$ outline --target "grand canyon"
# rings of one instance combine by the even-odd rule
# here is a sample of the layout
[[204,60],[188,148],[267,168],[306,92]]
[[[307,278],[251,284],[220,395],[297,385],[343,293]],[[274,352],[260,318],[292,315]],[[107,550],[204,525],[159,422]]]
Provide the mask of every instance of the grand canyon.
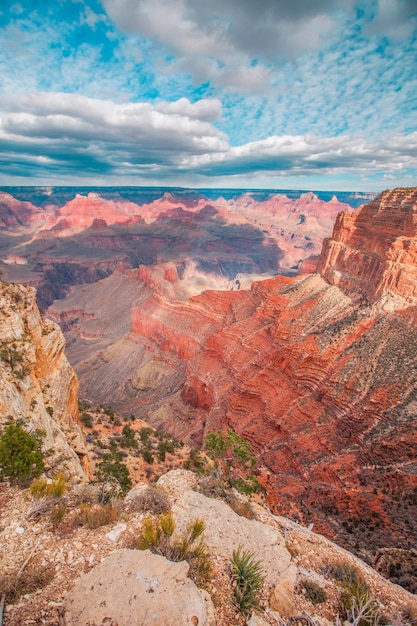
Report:
[[189,190],[84,190],[9,188],[0,197],[0,251],[3,280],[36,286],[38,303],[47,317],[60,324],[67,341],[67,355],[79,378],[81,397],[97,405],[110,405],[121,414],[133,415],[195,447],[203,446],[207,433],[231,428],[250,442],[257,458],[256,473],[273,512],[290,516],[337,540],[372,564],[387,550],[394,551],[397,559],[414,559],[417,530],[417,435],[416,420],[417,366],[417,188],[397,189],[374,195],[359,194],[269,193],[193,192]]

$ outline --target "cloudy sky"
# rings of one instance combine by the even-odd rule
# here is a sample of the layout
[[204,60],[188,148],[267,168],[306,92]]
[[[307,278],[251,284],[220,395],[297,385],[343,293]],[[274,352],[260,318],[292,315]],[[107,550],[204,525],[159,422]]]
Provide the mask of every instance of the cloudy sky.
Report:
[[0,184],[163,185],[356,190],[378,191],[387,187],[417,185],[417,0],[86,0],[0,0]]

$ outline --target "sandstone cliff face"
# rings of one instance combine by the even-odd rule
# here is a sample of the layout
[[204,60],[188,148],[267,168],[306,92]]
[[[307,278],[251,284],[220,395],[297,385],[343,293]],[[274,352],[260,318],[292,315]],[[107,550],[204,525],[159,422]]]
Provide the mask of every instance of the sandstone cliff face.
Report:
[[54,323],[41,317],[36,304],[36,293],[34,289],[20,285],[7,284],[2,282],[0,286],[0,340],[1,346],[0,375],[0,422],[4,424],[7,418],[28,420],[28,429],[37,428],[45,431],[44,450],[52,449],[54,453],[46,458],[46,465],[50,467],[59,466],[70,474],[81,477],[85,475],[80,460],[85,453],[82,435],[78,423],[78,381],[64,354],[65,340],[58,326]]
[[325,239],[318,269],[326,281],[348,292],[356,291],[364,295],[372,302],[378,301],[381,306],[391,308],[417,305],[417,189],[411,189],[397,189],[386,191],[373,201],[353,213],[340,213],[336,222],[332,238]]
[[[296,515],[306,522],[314,521],[320,528],[349,544],[353,528],[356,542],[368,553],[382,545],[410,545],[417,531],[417,425],[415,408],[417,400],[417,311],[413,289],[416,267],[414,226],[416,189],[386,193],[352,217],[342,214],[335,229],[336,241],[326,242],[320,262],[322,276],[315,274],[295,279],[279,277],[254,284],[250,291],[234,293],[233,309],[237,314],[223,317],[220,328],[207,333],[207,326],[200,323],[203,307],[208,312],[216,310],[216,292],[204,292],[198,298],[198,314],[187,304],[187,323],[178,324],[178,311],[163,310],[163,323],[142,311],[142,322],[134,330],[146,337],[148,354],[156,367],[157,359],[175,353],[178,371],[185,366],[183,383],[163,396],[161,388],[153,406],[142,406],[138,396],[136,406],[153,424],[169,429],[178,436],[201,444],[208,432],[229,426],[251,441],[261,463],[259,474],[269,492],[270,503],[279,511]],[[375,269],[364,272],[351,261],[357,254]],[[173,345],[169,343],[170,329],[175,330]],[[355,224],[348,230],[343,224]],[[338,240],[345,237],[350,245]]]

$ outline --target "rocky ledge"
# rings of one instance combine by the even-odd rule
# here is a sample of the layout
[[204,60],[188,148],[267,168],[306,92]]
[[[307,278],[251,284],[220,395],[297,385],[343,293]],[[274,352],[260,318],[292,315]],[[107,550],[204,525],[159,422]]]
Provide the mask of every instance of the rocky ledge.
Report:
[[29,430],[36,428],[45,432],[44,449],[52,452],[47,458],[47,466],[60,467],[73,476],[85,477],[82,461],[86,452],[83,438],[78,422],[78,380],[64,353],[65,341],[59,326],[49,320],[42,318],[36,303],[36,292],[33,288],[0,282],[0,427],[10,420],[24,420]]
[[381,307],[386,309],[401,308],[417,304],[417,188],[402,188],[384,191],[378,198],[354,212],[341,212],[338,216],[332,237],[324,240],[318,271],[330,284],[335,285],[347,292],[359,292],[371,302],[379,301]]

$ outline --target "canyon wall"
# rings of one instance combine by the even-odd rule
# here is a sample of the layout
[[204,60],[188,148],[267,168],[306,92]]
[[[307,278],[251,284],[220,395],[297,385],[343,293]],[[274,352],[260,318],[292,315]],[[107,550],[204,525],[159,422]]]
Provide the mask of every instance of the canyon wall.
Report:
[[23,420],[29,431],[34,428],[42,430],[45,434],[43,448],[50,451],[46,458],[46,467],[56,471],[60,469],[73,476],[85,477],[82,460],[86,452],[82,435],[78,422],[78,381],[64,354],[65,340],[59,327],[50,320],[42,319],[36,304],[36,293],[34,289],[20,285],[7,284],[0,282],[0,422],[3,426],[10,418],[14,421]]
[[[207,334],[207,326],[199,322],[204,307],[215,321],[219,295],[209,291],[186,303],[183,317],[165,306],[162,318],[145,306],[133,311],[133,329],[146,343],[148,365],[175,355],[177,372],[181,371],[181,383],[163,393],[161,388],[153,404],[143,402],[139,392],[135,411],[160,428],[167,428],[179,437],[201,445],[207,433],[230,426],[251,442],[260,462],[258,475],[268,490],[270,503],[276,511],[301,517],[305,523],[316,522],[320,529],[354,547],[351,539],[366,552],[384,545],[410,546],[417,531],[417,426],[415,409],[417,400],[417,309],[415,305],[416,239],[414,230],[417,189],[388,191],[353,215],[342,214],[336,223],[334,238],[325,242],[319,264],[320,273],[294,278],[281,276],[253,284],[250,291],[238,291],[228,306],[238,313],[222,317],[221,327]],[[362,271],[360,263],[365,263],[367,271]]]
[[417,197],[415,189],[396,189],[386,191],[377,199],[362,207],[354,213],[340,213],[335,225],[332,237],[325,239],[318,269],[321,275],[331,284],[336,285],[347,292],[358,292],[367,297],[370,302],[380,301],[382,306],[401,307],[417,304],[417,210],[416,205]]

